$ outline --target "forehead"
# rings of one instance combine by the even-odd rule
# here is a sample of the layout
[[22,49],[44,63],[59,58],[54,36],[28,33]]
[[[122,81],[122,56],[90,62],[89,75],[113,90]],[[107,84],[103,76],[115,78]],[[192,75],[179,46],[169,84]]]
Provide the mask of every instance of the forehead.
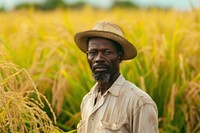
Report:
[[94,48],[99,49],[103,48],[108,49],[115,49],[115,47],[113,41],[105,38],[97,37],[93,37],[89,39],[88,44],[88,49],[93,49]]

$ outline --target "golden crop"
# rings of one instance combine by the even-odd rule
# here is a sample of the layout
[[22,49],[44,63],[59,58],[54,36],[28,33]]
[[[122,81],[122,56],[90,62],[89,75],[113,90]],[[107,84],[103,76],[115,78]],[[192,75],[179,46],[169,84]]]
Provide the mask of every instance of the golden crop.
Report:
[[126,37],[133,42],[138,50],[138,55],[135,60],[122,62],[121,67],[121,71],[126,78],[133,82],[152,96],[158,106],[159,114],[159,128],[161,133],[164,132],[199,132],[200,128],[199,124],[200,118],[200,47],[200,14],[199,10],[194,10],[190,12],[180,12],[173,10],[165,10],[167,11],[153,9],[145,10],[118,8],[107,10],[94,9],[87,6],[81,9],[57,9],[53,11],[37,11],[32,8],[28,10],[23,10],[8,12],[0,12],[0,59],[8,62],[12,62],[23,68],[27,69],[40,92],[45,95],[52,105],[57,117],[58,126],[64,130],[68,131],[76,128],[76,125],[80,118],[80,110],[79,108],[82,97],[86,94],[94,83],[92,79],[90,70],[87,63],[86,57],[76,46],[73,40],[73,35],[77,32],[90,29],[97,21],[112,21],[120,25],[123,29]]

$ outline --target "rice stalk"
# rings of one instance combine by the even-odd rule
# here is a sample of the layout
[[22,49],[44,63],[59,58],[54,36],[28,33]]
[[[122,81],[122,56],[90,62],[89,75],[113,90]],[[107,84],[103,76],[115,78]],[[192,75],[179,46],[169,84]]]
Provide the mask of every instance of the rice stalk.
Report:
[[[56,118],[52,108],[45,96],[38,92],[35,85],[27,71],[25,69],[21,69],[14,65],[10,63],[2,62],[1,60],[0,65],[1,74],[0,87],[0,127],[2,132],[21,132],[19,133],[28,132],[32,133],[39,132],[56,132],[56,128],[58,128],[53,125],[56,124]],[[7,88],[11,86],[6,86],[6,84],[10,84],[9,82],[11,81],[13,87],[17,88],[18,87],[22,87],[24,86],[20,86],[21,82],[13,82],[14,80],[18,81],[19,78],[23,78],[27,79],[23,82],[28,84],[26,89],[22,88],[14,89]],[[44,108],[44,103],[41,101],[43,100],[46,102],[48,107],[53,115],[53,122],[46,113],[46,112],[41,109]],[[7,75],[6,76],[6,72],[8,72]],[[11,74],[10,77],[8,74]],[[25,76],[27,77],[22,77]]]

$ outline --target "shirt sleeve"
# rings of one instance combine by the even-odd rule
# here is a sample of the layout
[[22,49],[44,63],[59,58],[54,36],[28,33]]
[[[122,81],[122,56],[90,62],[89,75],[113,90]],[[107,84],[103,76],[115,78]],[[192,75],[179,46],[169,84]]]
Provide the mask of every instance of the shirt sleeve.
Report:
[[158,133],[158,118],[157,107],[153,104],[148,103],[143,105],[142,105],[138,110],[136,114],[132,114],[134,115],[133,118],[133,124],[132,128],[133,133]]

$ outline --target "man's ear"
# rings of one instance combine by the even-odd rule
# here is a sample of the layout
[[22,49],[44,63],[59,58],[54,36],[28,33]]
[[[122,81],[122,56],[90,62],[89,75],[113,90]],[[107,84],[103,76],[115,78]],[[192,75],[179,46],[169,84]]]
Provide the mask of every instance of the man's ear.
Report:
[[118,55],[120,63],[122,62],[122,56],[123,56],[122,52],[119,52]]

